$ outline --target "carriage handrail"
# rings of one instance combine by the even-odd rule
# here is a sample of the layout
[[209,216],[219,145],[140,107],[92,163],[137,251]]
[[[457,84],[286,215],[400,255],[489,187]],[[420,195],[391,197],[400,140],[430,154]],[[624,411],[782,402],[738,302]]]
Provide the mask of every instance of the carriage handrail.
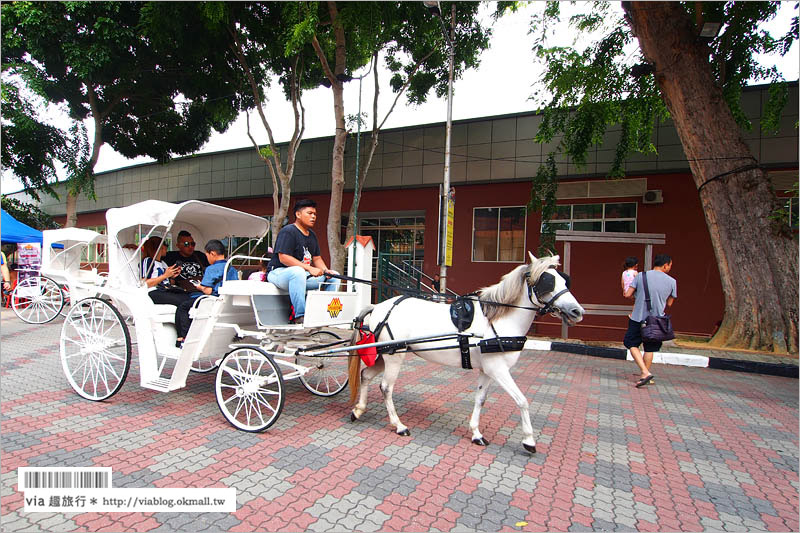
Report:
[[[54,255],[51,262],[55,262],[61,255],[65,254],[70,251],[77,247],[84,246],[88,247],[90,243],[86,242],[78,242],[66,248],[65,248]],[[86,261],[91,266],[93,263]],[[79,268],[80,266],[80,260],[78,260]],[[65,267],[68,266],[65,260]],[[70,262],[71,265],[74,261]]]
[[227,260],[224,268],[223,275],[223,284],[227,277],[227,272],[229,267],[235,259],[241,259],[256,260],[260,261],[265,259],[265,257],[261,257],[241,255],[231,255]]
[[[422,276],[431,281],[434,281],[432,277],[428,275],[421,270],[414,266],[411,262],[407,260],[403,260],[402,263],[409,268],[417,272]],[[459,294],[452,290],[446,287],[445,292],[451,294],[455,296],[459,296]],[[434,291],[433,287],[428,287],[427,285],[423,284],[426,288],[430,288],[433,292]]]
[[[131,264],[138,254],[141,256],[140,252],[144,244],[151,236],[158,226],[153,226],[145,237],[140,237],[140,242],[129,259],[128,258],[123,266],[123,270],[126,266],[134,278],[138,280],[136,286],[138,288],[142,286],[141,266],[139,269],[139,275],[136,274]],[[166,227],[162,236],[161,245],[164,245],[165,238],[171,229],[172,225],[172,220]],[[120,243],[118,237],[119,233],[114,235],[114,240],[118,248],[121,250],[126,248]],[[155,264],[153,261],[150,272],[151,272]],[[138,232],[141,236],[141,224],[139,224],[140,231]],[[112,279],[110,275],[108,279]]]

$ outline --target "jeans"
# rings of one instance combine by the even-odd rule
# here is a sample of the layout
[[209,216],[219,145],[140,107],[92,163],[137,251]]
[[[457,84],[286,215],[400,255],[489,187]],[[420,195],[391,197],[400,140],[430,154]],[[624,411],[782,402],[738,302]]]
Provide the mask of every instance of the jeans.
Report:
[[[322,283],[326,282],[325,276],[309,277],[308,272],[301,267],[297,266],[292,267],[276,268],[270,271],[267,276],[267,280],[275,285],[279,288],[288,291],[292,305],[294,309],[294,316],[297,318],[304,316],[305,312],[305,303],[306,291],[319,289]],[[327,291],[338,291],[341,280],[334,278],[329,278],[323,289]]]

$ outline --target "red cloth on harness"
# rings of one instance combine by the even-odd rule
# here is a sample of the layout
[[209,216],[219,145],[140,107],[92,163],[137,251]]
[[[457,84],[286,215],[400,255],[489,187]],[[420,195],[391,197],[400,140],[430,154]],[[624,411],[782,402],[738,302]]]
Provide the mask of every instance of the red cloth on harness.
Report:
[[[372,347],[362,348],[356,351],[366,366],[370,367],[374,365],[377,358],[377,347],[371,346]],[[375,343],[375,335],[371,332],[363,330],[360,330],[360,339],[355,345],[367,344]]]

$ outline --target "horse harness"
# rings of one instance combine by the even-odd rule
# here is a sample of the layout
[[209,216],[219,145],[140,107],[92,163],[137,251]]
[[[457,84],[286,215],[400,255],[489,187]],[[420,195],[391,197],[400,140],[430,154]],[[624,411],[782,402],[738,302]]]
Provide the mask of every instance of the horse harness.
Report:
[[[484,339],[475,344],[468,343],[471,335],[461,334],[470,327],[473,321],[475,308],[473,302],[477,301],[482,305],[491,305],[535,310],[540,316],[554,311],[553,303],[565,293],[569,292],[571,281],[569,276],[561,271],[556,272],[565,279],[566,288],[556,294],[547,302],[542,302],[542,296],[555,290],[555,276],[547,272],[542,273],[538,281],[534,284],[527,283],[529,300],[534,306],[533,295],[543,307],[527,307],[488,301],[471,298],[478,293],[474,293],[457,297],[450,307],[450,314],[451,320],[458,331],[458,346],[460,351],[462,368],[472,370],[470,351],[472,347],[479,347],[482,353],[492,353],[522,350],[527,339],[525,336],[499,337],[493,323],[489,324],[495,336],[489,339]],[[392,341],[394,337],[388,322],[391,313],[400,303],[413,297],[406,294],[398,298],[375,329],[374,335],[377,339],[385,326]],[[407,348],[407,345],[386,347],[382,353],[394,353],[401,348]],[[525,278],[530,278],[530,272],[525,272]],[[445,349],[444,346],[431,349]],[[358,324],[359,329],[363,328],[363,324]]]

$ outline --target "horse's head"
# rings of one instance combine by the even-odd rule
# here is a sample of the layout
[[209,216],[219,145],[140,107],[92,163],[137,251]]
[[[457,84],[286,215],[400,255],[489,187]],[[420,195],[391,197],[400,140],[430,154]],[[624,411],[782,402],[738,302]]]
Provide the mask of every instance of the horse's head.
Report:
[[529,299],[534,306],[540,309],[540,313],[550,313],[565,320],[571,325],[581,321],[585,312],[570,291],[570,279],[568,275],[556,269],[558,265],[558,256],[545,257],[538,259],[529,252],[531,262],[526,271],[525,277],[528,288]]

